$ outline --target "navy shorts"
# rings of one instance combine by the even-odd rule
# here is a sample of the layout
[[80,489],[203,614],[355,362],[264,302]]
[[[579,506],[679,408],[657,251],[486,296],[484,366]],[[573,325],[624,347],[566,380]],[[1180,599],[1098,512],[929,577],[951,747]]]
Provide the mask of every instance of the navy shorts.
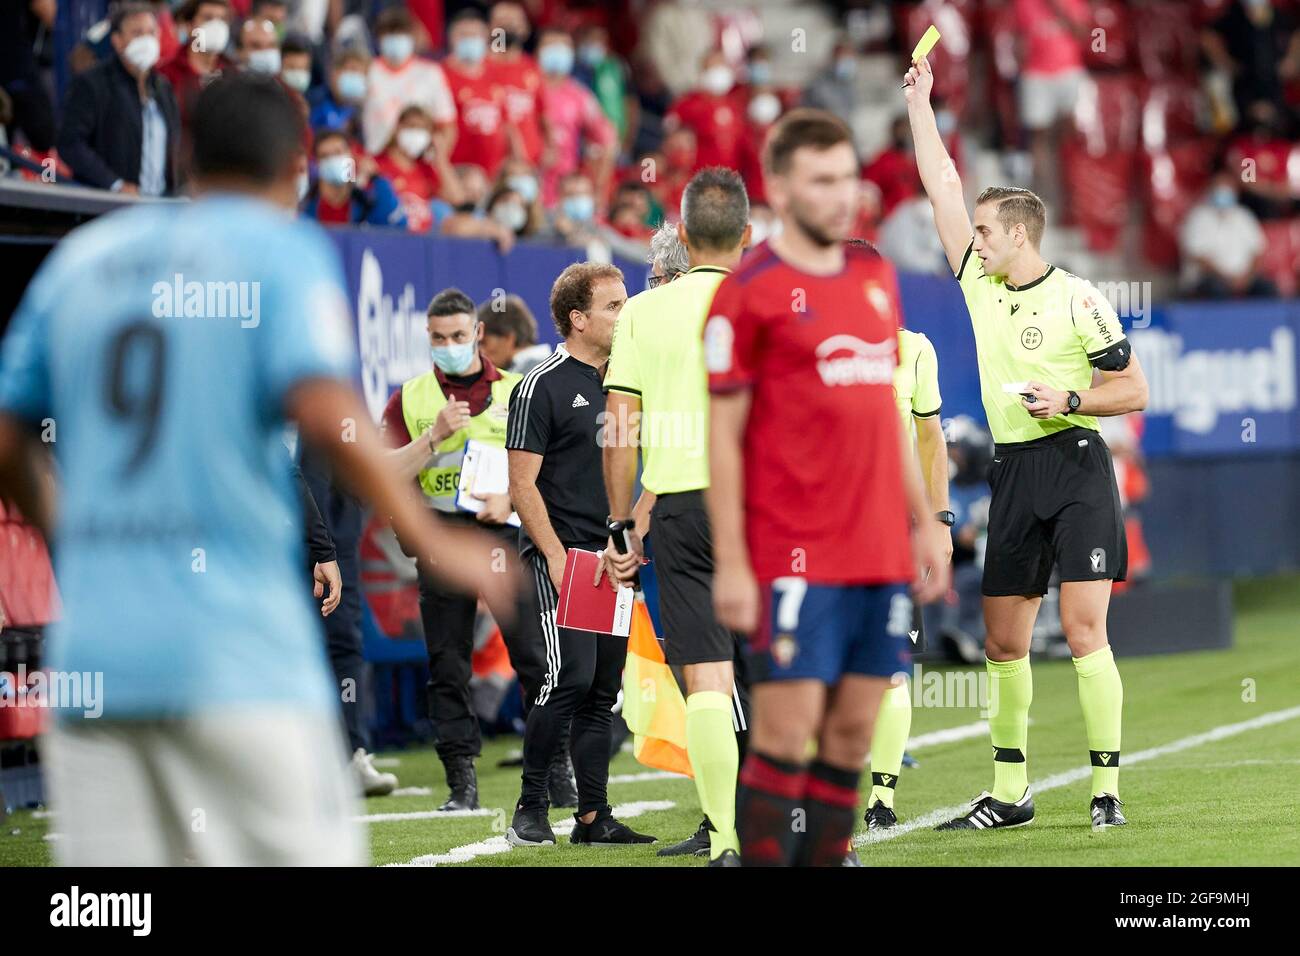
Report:
[[906,584],[858,585],[816,585],[796,576],[761,585],[761,618],[759,628],[749,639],[751,678],[754,682],[813,678],[831,686],[847,674],[887,678],[910,671],[913,606]]

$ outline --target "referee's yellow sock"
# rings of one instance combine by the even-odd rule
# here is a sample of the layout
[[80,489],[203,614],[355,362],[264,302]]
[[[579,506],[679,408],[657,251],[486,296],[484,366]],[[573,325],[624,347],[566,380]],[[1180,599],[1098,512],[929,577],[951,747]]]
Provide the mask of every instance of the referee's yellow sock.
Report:
[[717,691],[701,691],[690,695],[686,702],[686,733],[687,751],[702,809],[715,829],[711,835],[711,858],[716,858],[726,849],[739,850],[735,815],[738,766],[738,750],[732,718],[732,701],[730,696]]
[[986,661],[989,684],[989,720],[990,736],[994,751],[994,779],[993,798],[1002,802],[1013,803],[1021,799],[1027,787],[1027,767],[1026,758],[1028,717],[1032,696],[1032,680],[1029,656],[1005,662]]
[[878,800],[887,807],[893,809],[895,790],[911,725],[912,710],[908,683],[904,681],[885,692],[878,713],[871,742],[870,761],[872,788],[868,806]]
[[1078,687],[1092,766],[1092,792],[1095,797],[1105,793],[1119,797],[1118,787],[1123,695],[1122,683],[1110,646],[1106,647],[1080,658],[1073,658],[1078,680]]

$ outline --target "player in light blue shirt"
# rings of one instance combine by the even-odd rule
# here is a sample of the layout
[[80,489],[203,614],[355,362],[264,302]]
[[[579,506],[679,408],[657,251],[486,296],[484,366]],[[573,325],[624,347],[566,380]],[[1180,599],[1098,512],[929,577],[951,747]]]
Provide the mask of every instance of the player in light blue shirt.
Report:
[[[33,436],[40,433],[57,464],[59,496],[53,544],[64,615],[50,633],[48,663],[55,673],[79,673],[103,693],[93,709],[63,700],[47,763],[61,824],[60,859],[76,863],[347,863],[361,859],[338,738],[337,709],[316,614],[305,588],[302,514],[281,437],[287,418],[330,455],[338,471],[400,526],[409,527],[452,582],[505,599],[510,586],[491,570],[489,545],[436,526],[384,467],[378,436],[350,385],[356,358],[339,263],[320,227],[294,218],[304,139],[298,110],[273,81],[241,75],[208,84],[194,109],[194,156],[201,198],[192,204],[143,206],[106,216],[61,241],[29,286],[0,349],[0,488],[42,527],[52,521]],[[192,815],[200,809],[205,827],[194,829]]]

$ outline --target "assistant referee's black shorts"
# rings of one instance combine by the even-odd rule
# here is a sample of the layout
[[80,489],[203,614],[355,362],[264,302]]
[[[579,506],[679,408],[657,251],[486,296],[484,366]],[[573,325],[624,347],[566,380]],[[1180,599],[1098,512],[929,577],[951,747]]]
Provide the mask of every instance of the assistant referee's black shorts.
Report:
[[997,445],[988,477],[992,493],[982,591],[985,596],[1040,595],[1046,593],[1054,562],[1060,568],[1060,581],[1126,580],[1127,552],[1122,511],[1111,455],[1100,435],[1091,429],[1074,427],[1031,442]]
[[673,666],[734,660],[737,637],[718,623],[714,615],[712,596],[713,559],[710,527],[702,490],[658,496],[652,512],[650,534],[653,543],[661,622],[664,632],[665,658]]

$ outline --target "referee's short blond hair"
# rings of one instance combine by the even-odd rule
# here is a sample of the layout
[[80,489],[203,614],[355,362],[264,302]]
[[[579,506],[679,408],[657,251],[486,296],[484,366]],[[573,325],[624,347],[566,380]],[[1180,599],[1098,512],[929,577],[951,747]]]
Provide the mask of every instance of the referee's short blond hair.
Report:
[[976,199],[976,206],[988,203],[996,203],[996,218],[1008,234],[1017,223],[1024,223],[1029,242],[1035,249],[1039,248],[1045,228],[1045,203],[1032,191],[1019,187],[991,186],[984,189]]

